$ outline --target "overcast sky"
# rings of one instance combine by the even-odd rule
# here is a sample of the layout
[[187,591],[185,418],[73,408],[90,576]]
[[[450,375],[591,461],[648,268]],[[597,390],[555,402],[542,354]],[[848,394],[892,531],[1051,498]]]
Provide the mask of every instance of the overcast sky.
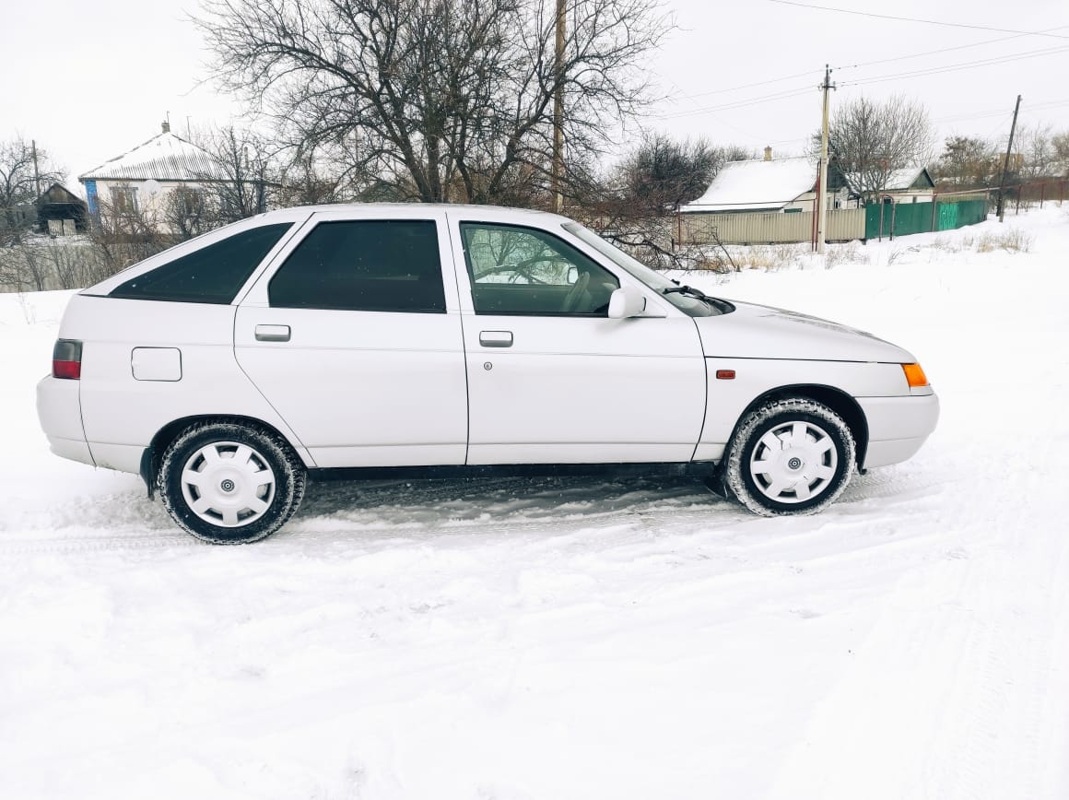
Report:
[[[681,138],[703,136],[718,144],[736,143],[755,150],[771,145],[778,154],[799,153],[820,121],[820,83],[825,62],[833,67],[833,105],[861,94],[877,100],[899,92],[925,103],[941,137],[956,133],[1006,139],[1017,94],[1023,95],[1020,124],[1069,130],[1069,3],[1064,0],[1020,0],[1010,3],[987,0],[899,0],[894,4],[872,0],[665,0],[664,9],[677,24],[650,70],[665,97],[640,124]],[[168,114],[175,132],[226,121],[243,111],[236,102],[203,84],[208,56],[188,16],[197,10],[197,0],[50,0],[46,5],[28,2],[6,4],[0,37],[3,68],[0,86],[0,141],[19,135],[35,140],[67,171],[70,188],[77,189],[77,176],[155,135]]]

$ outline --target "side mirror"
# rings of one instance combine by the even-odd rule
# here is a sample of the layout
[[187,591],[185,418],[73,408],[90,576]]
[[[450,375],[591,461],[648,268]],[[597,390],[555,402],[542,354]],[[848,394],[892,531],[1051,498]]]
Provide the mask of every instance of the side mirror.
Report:
[[615,319],[631,318],[640,314],[646,309],[646,299],[640,291],[632,287],[625,286],[613,291],[610,297],[607,317]]

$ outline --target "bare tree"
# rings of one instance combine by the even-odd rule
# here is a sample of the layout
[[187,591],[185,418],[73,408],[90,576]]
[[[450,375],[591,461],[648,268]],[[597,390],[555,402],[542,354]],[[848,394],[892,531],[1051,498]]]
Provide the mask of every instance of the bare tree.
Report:
[[868,200],[876,198],[886,187],[894,171],[911,166],[926,166],[933,156],[934,139],[932,126],[925,106],[898,94],[881,105],[862,97],[840,106],[833,114],[829,128],[829,152],[853,183],[852,188]]
[[38,185],[43,191],[50,183],[62,179],[59,171],[52,167],[49,157],[43,150],[37,150],[35,165],[33,145],[21,138],[0,142],[0,245],[17,243],[23,234],[36,220],[35,205],[38,195]]
[[251,129],[228,125],[204,131],[195,138],[195,143],[210,155],[213,165],[212,171],[199,176],[204,192],[212,198],[201,203],[205,213],[213,212],[217,215],[216,225],[226,224],[266,211],[271,204],[280,186],[280,147],[263,135]]
[[703,138],[696,141],[677,141],[664,134],[646,134],[638,148],[625,158],[620,168],[621,202],[636,215],[663,216],[675,210],[681,205],[701,196],[726,162],[749,159],[752,153],[739,146],[714,146]]
[[674,140],[665,134],[647,133],[639,145],[602,179],[587,178],[577,199],[578,203],[570,212],[604,237],[650,267],[657,269],[677,269],[706,268],[715,263],[719,267],[721,260],[715,252],[698,248],[678,249],[678,221],[672,214],[680,205],[700,196],[726,162],[750,158],[753,153],[737,146],[715,146],[702,139],[695,142]]
[[224,224],[220,219],[219,205],[215,196],[199,186],[180,185],[167,192],[161,204],[161,220],[178,241],[188,240]]
[[1002,161],[997,144],[993,141],[976,137],[954,136],[946,139],[943,152],[939,158],[937,174],[939,181],[949,186],[962,189],[989,188],[998,184]]
[[1014,141],[1014,150],[1019,168],[1016,172],[1016,179],[1027,182],[1055,176],[1057,169],[1057,154],[1054,143],[1054,135],[1052,125],[1021,127]]
[[[157,253],[181,240],[181,235],[170,232],[161,218],[167,211],[167,205],[161,210],[120,202],[99,200],[97,219],[90,236],[99,264],[98,271],[104,276],[116,273],[130,265]],[[113,190],[112,197],[123,197]]]
[[667,28],[654,0],[567,0],[567,32],[561,65],[554,60],[556,4],[548,0],[209,0],[199,24],[215,54],[222,83],[273,109],[305,148],[345,142],[353,167],[423,201],[501,202],[530,193],[532,185],[546,195],[553,140],[553,100],[559,88],[564,98],[563,128],[572,170],[608,144],[614,123],[636,111],[647,97],[641,69],[644,57],[656,47]]
[[415,194],[410,182],[402,186],[354,167],[355,158],[350,143],[343,140],[314,148],[299,144],[288,147],[281,171],[278,197],[280,205],[289,206],[364,201],[404,201]]
[[41,291],[49,287],[48,282],[49,272],[47,259],[39,252],[40,248],[25,241],[0,248],[0,287],[4,287],[9,291],[21,292],[28,291]]
[[1069,178],[1069,130],[1054,135],[1052,138],[1052,146],[1054,150],[1054,166],[1057,172],[1060,176]]

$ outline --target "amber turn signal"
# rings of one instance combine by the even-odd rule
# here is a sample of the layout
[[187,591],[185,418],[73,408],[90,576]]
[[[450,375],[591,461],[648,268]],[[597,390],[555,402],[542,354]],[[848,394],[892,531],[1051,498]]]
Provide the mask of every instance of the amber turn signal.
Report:
[[928,386],[928,380],[923,369],[919,363],[902,364],[902,366],[909,388],[916,388]]

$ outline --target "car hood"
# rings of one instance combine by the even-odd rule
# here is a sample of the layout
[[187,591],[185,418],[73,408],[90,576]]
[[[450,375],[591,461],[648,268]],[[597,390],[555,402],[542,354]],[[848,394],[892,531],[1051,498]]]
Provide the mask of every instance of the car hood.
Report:
[[790,311],[752,304],[729,301],[736,307],[733,312],[717,316],[695,318],[706,357],[824,360],[835,361],[906,363],[916,361],[908,351],[868,333],[822,319]]

